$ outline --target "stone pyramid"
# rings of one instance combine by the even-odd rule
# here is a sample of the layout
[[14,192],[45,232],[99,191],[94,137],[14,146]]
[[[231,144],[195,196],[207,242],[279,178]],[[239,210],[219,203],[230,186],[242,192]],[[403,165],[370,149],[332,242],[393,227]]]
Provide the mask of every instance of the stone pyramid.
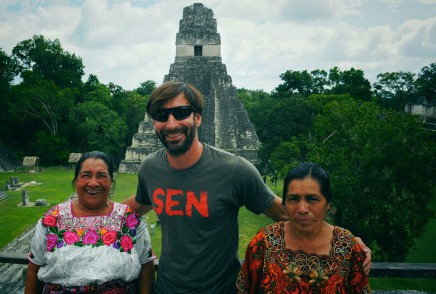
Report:
[[[164,78],[164,82],[174,80],[192,84],[204,94],[205,104],[202,117],[202,126],[198,129],[200,141],[220,148],[237,155],[244,157],[253,163],[257,163],[258,159],[257,153],[260,143],[254,128],[242,103],[239,99],[231,78],[227,73],[226,66],[222,63],[221,52],[221,39],[217,29],[217,23],[213,16],[213,11],[200,3],[196,3],[183,9],[183,16],[179,24],[179,31],[176,36],[176,53],[175,62],[171,64],[169,72]],[[138,133],[134,135],[131,146],[127,148],[125,158],[120,164],[119,173],[136,173],[143,158],[148,154],[162,147],[155,134],[151,120],[146,114],[145,120],[139,123]]]

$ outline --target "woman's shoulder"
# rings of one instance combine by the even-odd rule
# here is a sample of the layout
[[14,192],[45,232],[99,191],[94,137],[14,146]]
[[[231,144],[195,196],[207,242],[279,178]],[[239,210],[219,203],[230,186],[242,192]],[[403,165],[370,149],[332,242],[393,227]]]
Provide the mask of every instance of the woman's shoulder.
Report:
[[128,205],[123,203],[117,202],[113,202],[113,211],[117,213],[117,214],[126,215],[133,214],[131,213],[136,214],[136,212]]
[[356,243],[355,237],[354,236],[351,232],[350,230],[338,226],[334,226],[333,246],[339,246],[344,247],[353,248]]
[[50,215],[54,216],[58,216],[60,212],[61,213],[70,212],[71,210],[71,201],[70,199],[66,201],[53,206],[48,210],[46,211],[42,217],[43,218]]
[[344,238],[354,238],[354,236],[351,232],[351,231],[345,228],[337,226],[332,226],[334,227],[334,231],[335,235],[337,235]]
[[263,231],[263,233],[268,234],[276,234],[283,231],[284,221],[280,221],[268,225],[262,228],[260,231]]

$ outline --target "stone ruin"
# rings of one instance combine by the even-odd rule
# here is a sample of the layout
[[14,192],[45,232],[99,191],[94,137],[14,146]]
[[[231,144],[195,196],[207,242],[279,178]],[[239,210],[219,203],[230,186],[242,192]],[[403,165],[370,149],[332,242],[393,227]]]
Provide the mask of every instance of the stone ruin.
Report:
[[74,168],[76,163],[77,163],[80,158],[82,155],[82,153],[70,153],[69,156],[68,163],[70,163],[72,168]]
[[11,176],[9,181],[6,181],[5,186],[5,190],[14,190],[18,189],[22,187],[22,185],[19,181],[18,177],[16,176]]
[[23,158],[23,166],[25,169],[26,171],[26,168],[29,168],[29,172],[31,171],[30,168],[33,167],[33,172],[36,172],[38,169],[39,158],[35,156],[28,156]]
[[[241,156],[254,163],[258,163],[258,149],[260,145],[255,129],[250,120],[242,102],[238,97],[236,88],[232,83],[232,79],[227,73],[226,66],[222,63],[221,52],[221,40],[220,35],[217,31],[217,23],[213,16],[213,11],[200,3],[196,3],[184,8],[182,18],[179,24],[179,31],[176,36],[176,53],[175,62],[170,66],[169,73],[164,78],[164,82],[174,80],[192,84],[201,91],[204,96],[205,102],[202,118],[202,125],[198,130],[200,141]],[[142,160],[146,155],[163,147],[155,134],[151,119],[145,114],[145,119],[139,123],[138,132],[133,137],[131,146],[127,148],[124,159],[120,164],[119,173],[136,173]]]

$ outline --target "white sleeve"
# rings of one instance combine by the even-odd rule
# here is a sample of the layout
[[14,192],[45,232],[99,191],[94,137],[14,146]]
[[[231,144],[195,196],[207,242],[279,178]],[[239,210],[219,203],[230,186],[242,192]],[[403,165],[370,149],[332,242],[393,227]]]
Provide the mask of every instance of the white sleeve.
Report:
[[149,233],[147,228],[148,226],[145,220],[141,218],[141,222],[137,230],[137,235],[135,247],[138,253],[140,264],[144,264],[149,262],[155,259],[155,255],[152,250],[151,241]]
[[41,266],[46,264],[45,255],[45,254],[47,250],[46,242],[47,238],[46,239],[47,229],[42,225],[42,221],[40,218],[39,220],[35,227],[35,233],[32,239],[31,244],[31,253],[28,258],[28,260],[34,264],[39,265]]

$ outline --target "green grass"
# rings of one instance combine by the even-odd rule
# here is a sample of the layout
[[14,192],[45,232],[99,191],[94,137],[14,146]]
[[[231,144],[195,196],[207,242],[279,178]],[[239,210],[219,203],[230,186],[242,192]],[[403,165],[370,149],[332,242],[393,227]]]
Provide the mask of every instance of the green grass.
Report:
[[[66,200],[74,190],[71,184],[74,174],[74,169],[55,167],[51,167],[37,173],[20,172],[10,173],[0,173],[0,181],[2,185],[13,176],[17,176],[20,182],[26,182],[35,181],[42,184],[35,186],[27,186],[31,203],[40,198],[46,199],[51,206]],[[33,226],[49,207],[20,207],[21,199],[21,191],[5,191],[10,196],[0,202],[0,248],[4,247],[29,228]],[[371,288],[381,290],[406,290],[411,289],[425,291],[436,291],[436,279],[374,278],[370,278]],[[426,227],[425,234],[417,240],[417,247],[410,252],[407,258],[407,262],[427,262],[436,263],[436,255],[433,248],[436,234],[436,219],[432,219]],[[272,222],[271,220],[263,215],[255,215],[242,207],[239,217],[240,235],[239,254],[242,259],[245,253],[245,248],[258,229]],[[112,200],[121,202],[136,192],[137,174],[117,174]],[[160,257],[161,237],[160,227],[156,227],[154,235],[151,236],[153,248],[157,256]],[[275,187],[271,182],[267,182],[277,195],[281,195],[282,184],[280,180]],[[155,212],[150,212],[145,217],[148,224],[157,220]],[[431,208],[436,211],[436,198],[431,203]]]

